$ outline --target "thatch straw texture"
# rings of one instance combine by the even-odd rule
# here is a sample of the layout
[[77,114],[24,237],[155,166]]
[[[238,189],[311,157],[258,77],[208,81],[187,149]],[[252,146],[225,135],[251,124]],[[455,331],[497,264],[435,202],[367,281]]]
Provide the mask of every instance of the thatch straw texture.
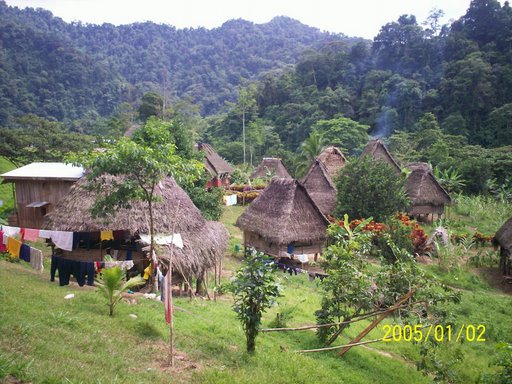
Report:
[[263,158],[262,162],[258,166],[251,176],[251,179],[258,178],[263,178],[267,177],[268,173],[271,173],[273,177],[283,178],[287,178],[291,179],[292,178],[288,171],[282,162],[280,158]]
[[336,205],[336,189],[326,167],[322,161],[318,158],[309,170],[303,179],[302,183],[310,196],[323,214],[330,214],[333,212]]
[[[173,178],[167,177],[158,184],[155,192],[160,201],[153,203],[154,223],[155,232],[169,234],[173,232],[181,235],[184,245],[183,250],[173,246],[176,269],[190,273],[195,273],[213,266],[215,261],[222,256],[227,246],[227,233],[221,224],[207,223],[186,193],[177,184]],[[60,201],[52,212],[46,215],[43,225],[43,229],[79,232],[94,232],[104,230],[128,230],[133,234],[139,233],[144,234],[149,234],[149,217],[146,203],[139,201],[133,202],[131,209],[122,209],[115,213],[104,218],[92,218],[90,211],[95,199],[95,193],[90,191],[86,187],[86,179],[82,178],[73,187],[68,195]],[[162,247],[161,252],[157,252],[159,258],[166,260],[170,254],[170,247]],[[112,180],[113,176],[106,176],[107,180]]]
[[366,146],[362,152],[361,157],[366,156],[370,156],[373,160],[384,161],[390,165],[399,173],[401,172],[401,168],[391,155],[386,147],[381,140],[377,139],[372,139]]
[[508,250],[512,250],[512,218],[511,218],[505,222],[499,229],[496,233],[495,236],[496,239],[500,245],[502,247]]
[[413,207],[419,205],[426,206],[443,206],[451,203],[451,199],[447,192],[440,185],[435,178],[430,167],[427,163],[412,163],[407,166],[411,171],[406,182],[406,191],[410,198]]
[[198,150],[203,150],[205,155],[204,164],[207,169],[211,175],[215,177],[227,174],[231,174],[234,170],[232,166],[223,159],[213,148],[210,144],[200,143],[198,145]]
[[295,180],[282,178],[273,178],[270,183],[260,196],[255,200],[237,220],[237,226],[243,230],[256,233],[270,243],[281,244],[287,244],[295,242],[307,242],[324,241],[326,237],[326,230],[329,223],[301,184]]
[[340,149],[334,146],[330,146],[323,150],[317,158],[319,160],[323,163],[331,180],[336,176],[340,169],[344,167],[346,162],[346,159]]

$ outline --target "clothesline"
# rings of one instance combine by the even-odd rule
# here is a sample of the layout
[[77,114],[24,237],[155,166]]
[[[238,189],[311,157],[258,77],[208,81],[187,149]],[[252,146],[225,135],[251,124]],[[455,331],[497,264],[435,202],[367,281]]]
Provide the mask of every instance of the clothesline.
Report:
[[[78,234],[88,232],[82,232],[60,231],[35,229],[2,225],[1,232],[9,237],[14,237],[21,234],[21,241],[27,240],[30,241],[35,241],[40,238],[45,239],[50,239],[59,248],[68,251],[72,251],[73,249],[74,239],[76,239]],[[125,230],[118,231],[108,230],[103,231],[98,231],[100,235],[100,241],[117,240],[125,239]]]
[[7,251],[13,255],[31,264],[32,268],[40,272],[44,271],[43,260],[43,255],[41,250],[31,247],[23,242],[18,240],[3,233],[3,231],[0,231],[0,237],[3,241],[0,241],[0,251],[5,252]]

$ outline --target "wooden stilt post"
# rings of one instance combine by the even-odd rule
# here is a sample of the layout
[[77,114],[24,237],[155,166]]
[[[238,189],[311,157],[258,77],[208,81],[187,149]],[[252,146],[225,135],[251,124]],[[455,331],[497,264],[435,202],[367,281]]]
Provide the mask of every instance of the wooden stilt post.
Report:
[[409,291],[406,295],[395,304],[388,309],[376,319],[364,330],[355,338],[349,343],[349,345],[342,349],[339,353],[340,356],[342,356],[355,345],[360,342],[363,337],[365,336],[379,324],[383,320],[393,312],[397,309],[413,295],[416,289],[412,289],[414,290]]

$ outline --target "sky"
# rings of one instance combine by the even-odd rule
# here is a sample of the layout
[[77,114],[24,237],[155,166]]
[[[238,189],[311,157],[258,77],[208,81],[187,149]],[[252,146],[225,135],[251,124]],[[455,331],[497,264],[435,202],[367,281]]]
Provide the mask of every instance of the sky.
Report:
[[298,20],[304,24],[326,31],[371,39],[377,35],[381,27],[387,23],[397,20],[400,15],[407,14],[415,15],[419,23],[425,21],[430,11],[435,8],[443,10],[446,14],[442,21],[446,23],[450,20],[455,20],[464,15],[471,0],[260,0],[256,1],[236,0],[6,0],[6,4],[22,8],[29,7],[46,9],[67,22],[78,21],[85,23],[101,24],[105,22],[117,25],[148,21],[172,25],[177,28],[198,27],[215,28],[221,26],[226,20],[242,18],[259,24],[267,22],[276,16],[287,16]]

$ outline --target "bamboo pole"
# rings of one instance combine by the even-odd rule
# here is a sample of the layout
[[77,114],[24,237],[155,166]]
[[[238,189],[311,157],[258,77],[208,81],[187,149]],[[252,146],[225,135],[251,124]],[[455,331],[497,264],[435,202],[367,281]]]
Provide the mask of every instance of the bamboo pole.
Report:
[[[311,325],[304,326],[300,327],[290,328],[264,328],[259,330],[259,332],[276,332],[297,331],[328,327],[347,324],[354,323],[365,319],[371,317],[372,317],[386,312],[390,310],[388,309],[381,311],[376,311],[361,315],[354,319],[345,321],[332,323]],[[406,308],[412,304],[408,304],[406,305],[401,305],[394,309]]]
[[[328,347],[321,348],[317,349],[307,350],[300,350],[294,352],[296,353],[305,353],[320,352],[333,350],[340,349],[348,347],[358,346],[368,344],[384,341],[392,340],[389,338],[381,337],[383,338],[366,341],[348,344],[340,346]],[[432,324],[422,325],[421,329],[424,329],[432,326]]]
[[[168,271],[169,275],[167,291],[169,300],[170,314],[170,322],[169,327],[170,335],[169,352],[169,356],[170,366],[174,368],[174,326],[173,328],[174,320],[174,310],[173,306],[172,285],[172,273],[173,257],[174,245],[175,244],[171,243],[171,249],[169,265],[169,269]],[[176,214],[176,218],[174,221],[172,230],[173,242],[174,240],[174,236],[176,221],[178,215],[180,204],[180,200],[178,200]]]
[[339,352],[339,355],[342,356],[352,347],[352,344],[358,343],[365,336],[383,320],[390,314],[396,310],[414,294],[415,290],[416,289],[412,289],[401,299],[394,305],[388,309],[376,319],[364,330],[349,344]]
[[352,343],[340,346],[328,347],[316,349],[306,350],[300,350],[294,352],[296,353],[308,353],[319,352],[328,351],[350,347],[357,346],[374,343],[384,341],[384,337],[382,338],[367,341]]

